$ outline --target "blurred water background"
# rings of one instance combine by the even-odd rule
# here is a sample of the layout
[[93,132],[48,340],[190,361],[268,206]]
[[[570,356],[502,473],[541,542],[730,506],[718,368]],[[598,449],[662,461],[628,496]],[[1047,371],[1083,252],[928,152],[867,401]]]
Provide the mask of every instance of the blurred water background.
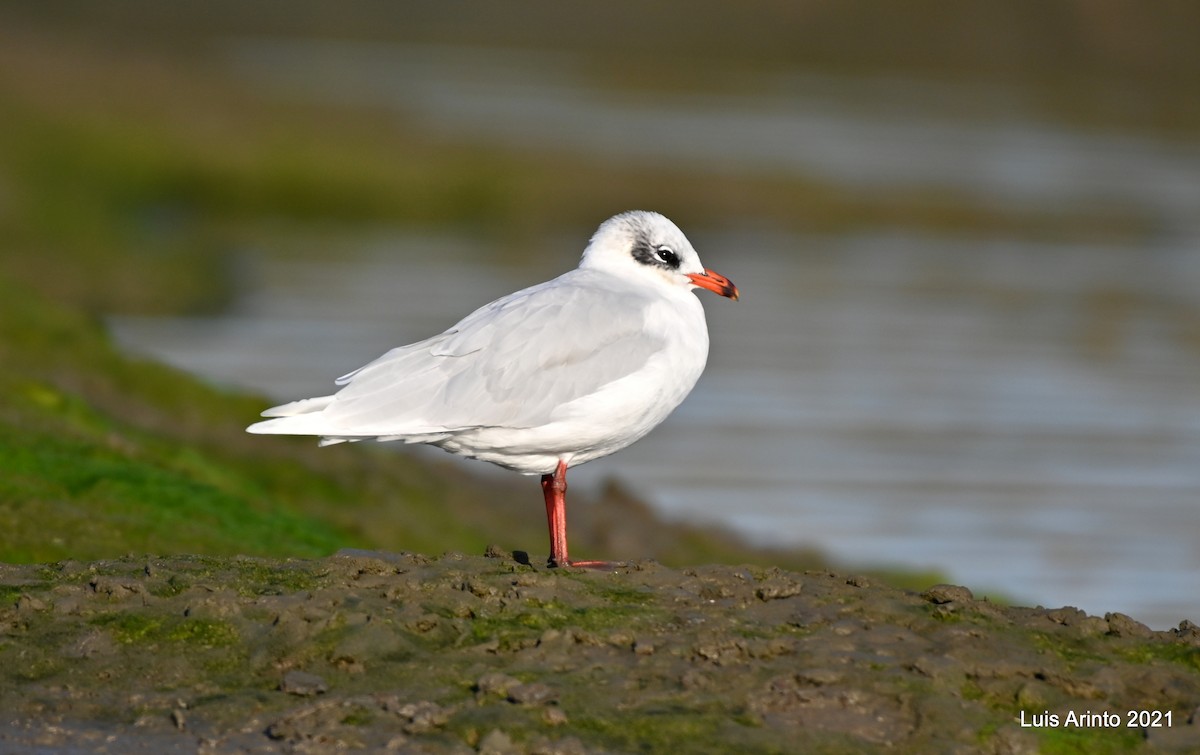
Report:
[[[946,103],[980,94],[919,82],[778,73],[738,91],[613,98],[573,73],[582,63],[566,53],[238,38],[229,42],[227,63],[267,94],[394,110],[448,139],[459,138],[700,166],[719,185],[725,174],[795,171],[861,191],[931,190],[966,193],[984,202],[1104,214],[1108,206],[1135,206],[1155,220],[1154,231],[1135,243],[1030,241],[997,234],[938,237],[895,229],[808,236],[707,217],[684,224],[707,264],[734,278],[746,296],[737,306],[706,296],[714,347],[707,375],[684,407],[653,436],[618,457],[576,470],[572,481],[585,485],[615,474],[671,516],[727,524],[763,543],[815,545],[842,561],[942,568],[957,582],[1048,605],[1075,604],[1091,611],[1121,610],[1163,627],[1194,613],[1200,560],[1200,357],[1196,319],[1200,273],[1200,146],[1086,132],[1010,113],[984,120],[924,112],[923,97]],[[332,379],[391,347],[439,332],[479,304],[572,267],[592,227],[553,239],[534,264],[511,265],[478,242],[449,230],[342,239],[321,259],[264,255],[250,260],[253,284],[230,314],[204,319],[120,319],[115,322],[122,342],[222,382],[258,389],[281,401],[326,392]],[[595,223],[624,206],[596,208]]]
[[[258,218],[221,251],[238,289],[225,308],[187,316],[111,315],[119,342],[228,385],[254,389],[280,401],[326,393],[333,378],[400,344],[433,335],[486,301],[569,269],[597,223],[618,210],[659,209],[683,226],[707,265],[734,279],[744,296],[737,304],[703,294],[713,343],[708,370],[690,399],[650,437],[618,455],[572,471],[572,484],[589,487],[615,475],[669,517],[725,524],[761,543],[815,546],[842,563],[937,568],[953,581],[1024,602],[1125,612],[1160,629],[1200,615],[1200,153],[1196,100],[1178,96],[1197,83],[1189,14],[1173,23],[1161,7],[965,3],[944,14],[936,2],[891,9],[869,3],[764,5],[730,18],[722,4],[613,6],[628,21],[545,2],[502,8],[472,2],[456,11],[423,2],[390,13],[362,3],[343,16],[302,4],[301,21],[285,20],[262,4],[220,5],[222,16],[135,3],[137,23],[77,3],[69,27],[99,26],[120,40],[162,37],[208,77],[235,83],[240,96],[326,123],[331,170],[362,135],[393,132],[408,149],[380,155],[377,170],[403,174],[429,152],[462,154],[460,170],[480,176],[441,217],[359,222],[311,227],[292,218]],[[190,222],[173,203],[139,216],[153,234]],[[211,125],[201,104],[170,102],[201,133]],[[417,191],[380,201],[421,208],[441,202]],[[221,195],[221,182],[208,181],[196,195]]]

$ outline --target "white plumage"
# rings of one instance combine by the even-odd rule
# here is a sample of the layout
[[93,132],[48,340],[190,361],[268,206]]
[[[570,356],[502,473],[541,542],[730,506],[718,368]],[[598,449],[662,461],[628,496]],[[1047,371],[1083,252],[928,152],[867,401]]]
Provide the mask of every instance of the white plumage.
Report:
[[268,419],[247,428],[252,433],[318,435],[322,444],[370,439],[431,444],[462,456],[484,460],[526,474],[552,475],[561,464],[565,490],[565,468],[607,455],[637,441],[662,421],[690,392],[706,364],[709,339],[703,309],[692,290],[699,285],[736,300],[738,290],[725,278],[704,268],[688,240],[672,222],[657,213],[629,211],[604,222],[586,247],[578,269],[486,304],[440,335],[393,350],[336,381],[342,388],[333,395],[292,402],[263,412]]

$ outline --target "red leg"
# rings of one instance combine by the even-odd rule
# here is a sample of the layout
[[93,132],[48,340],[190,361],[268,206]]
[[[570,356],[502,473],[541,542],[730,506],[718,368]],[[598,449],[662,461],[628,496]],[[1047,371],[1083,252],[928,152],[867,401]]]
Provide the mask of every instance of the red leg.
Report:
[[566,566],[607,569],[616,565],[611,563],[602,561],[573,561],[569,560],[566,529],[565,494],[567,489],[566,476],[567,464],[560,459],[553,474],[546,474],[541,477],[541,484],[544,494],[551,550],[547,565],[551,567]]
[[541,484],[544,494],[551,549],[548,565],[552,567],[569,564],[566,531],[565,507],[566,477],[566,463],[560,460],[553,474],[542,475]]

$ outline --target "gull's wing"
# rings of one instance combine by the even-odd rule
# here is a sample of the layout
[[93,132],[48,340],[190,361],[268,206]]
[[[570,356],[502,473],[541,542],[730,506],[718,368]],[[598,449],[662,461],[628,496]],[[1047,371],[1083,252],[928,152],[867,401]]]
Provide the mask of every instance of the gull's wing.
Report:
[[646,334],[644,313],[649,299],[605,274],[577,269],[554,280],[507,296],[483,307],[440,336],[394,350],[339,380],[346,386],[320,409],[320,433],[332,436],[426,436],[478,427],[534,428],[553,420],[558,407],[594,393],[610,382],[639,371],[664,344],[660,338]]

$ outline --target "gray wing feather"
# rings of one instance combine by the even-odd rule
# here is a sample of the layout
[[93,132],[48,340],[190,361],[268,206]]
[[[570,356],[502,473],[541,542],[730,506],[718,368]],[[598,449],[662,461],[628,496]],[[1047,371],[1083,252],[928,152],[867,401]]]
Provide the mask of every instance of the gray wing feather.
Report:
[[639,370],[664,343],[644,333],[645,298],[578,269],[550,282],[512,294],[477,310],[447,332],[422,342],[395,349],[340,380],[347,384],[322,413],[331,434],[361,435],[451,432],[474,427],[534,427],[551,422],[559,406],[594,393],[607,384]]

